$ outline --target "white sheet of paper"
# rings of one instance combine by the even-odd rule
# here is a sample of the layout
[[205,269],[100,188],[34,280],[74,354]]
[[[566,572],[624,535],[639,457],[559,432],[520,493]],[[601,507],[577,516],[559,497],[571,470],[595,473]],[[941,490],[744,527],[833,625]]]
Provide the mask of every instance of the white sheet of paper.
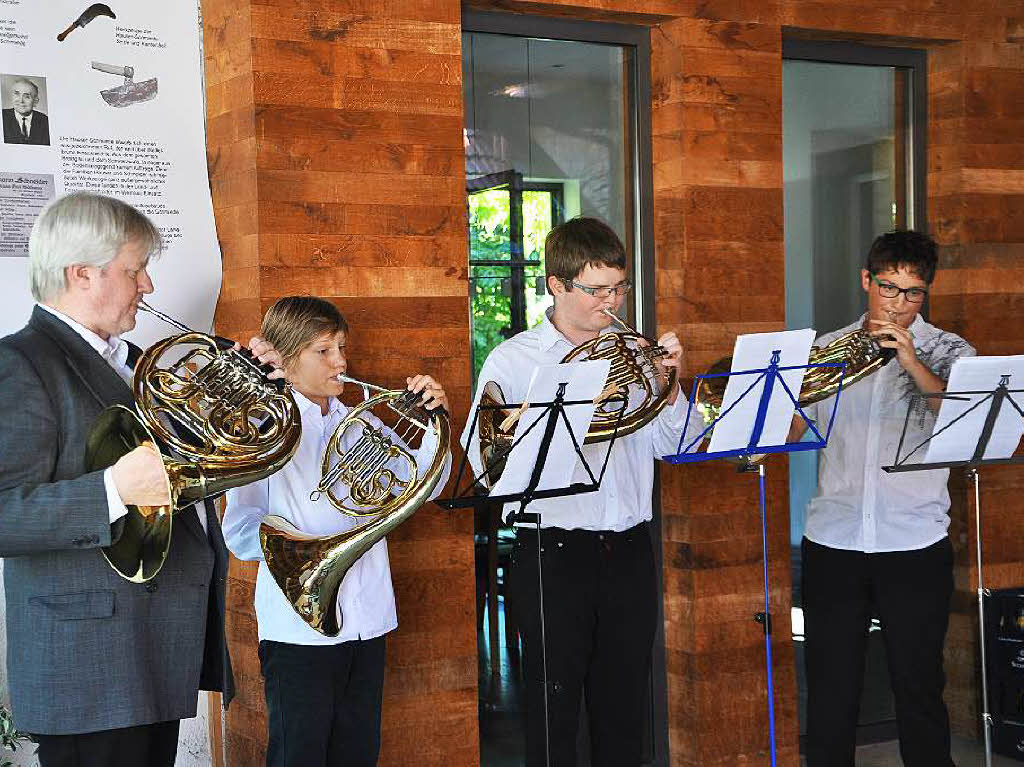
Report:
[[[716,423],[708,449],[709,453],[746,448],[750,440],[765,380],[759,381],[744,397],[744,393],[757,380],[760,374],[750,373],[730,376],[725,391],[722,409],[723,413],[735,403],[735,407]],[[814,329],[740,335],[736,340],[732,361],[732,371],[759,370],[767,368],[775,350],[780,351],[780,367],[807,364],[811,346],[816,336]],[[792,401],[781,384],[775,382],[758,445],[773,446],[785,443],[795,409]],[[805,369],[781,371],[781,375],[795,397],[799,396]]]
[[[923,463],[965,461],[972,458],[989,410],[989,402],[981,404],[946,430],[938,432],[986,396],[986,394],[964,395],[965,399],[943,399]],[[991,391],[997,387],[1003,375],[1009,375],[1009,389],[1024,388],[1024,356],[1010,356],[966,357],[955,360],[946,389],[951,393],[965,391]],[[997,418],[983,459],[1008,458],[1015,452],[1024,434],[1024,420],[1011,404],[1004,402]],[[1012,395],[1018,404],[1024,408],[1024,395]]]
[[[552,402],[561,383],[567,383],[564,395],[566,401],[588,400],[588,404],[566,406],[564,411],[581,448],[595,409],[591,401],[603,391],[610,368],[610,360],[596,360],[539,366],[533,371],[525,402]],[[518,443],[510,452],[502,475],[490,492],[491,496],[519,493],[526,489],[533,471],[545,428],[545,423],[539,423],[526,435],[527,430],[539,419],[547,417],[546,406],[531,406],[519,419],[514,437]],[[578,459],[565,423],[559,418],[551,443],[537,489],[542,490],[566,487],[570,484]]]

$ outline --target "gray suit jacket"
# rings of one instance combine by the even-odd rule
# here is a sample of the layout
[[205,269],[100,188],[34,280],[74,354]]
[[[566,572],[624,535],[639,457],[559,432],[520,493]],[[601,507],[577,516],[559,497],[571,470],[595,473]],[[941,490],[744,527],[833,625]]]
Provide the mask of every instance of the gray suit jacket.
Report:
[[5,557],[7,659],[13,715],[19,729],[36,734],[75,734],[194,717],[199,689],[224,690],[226,704],[234,691],[223,630],[227,553],[211,503],[205,506],[210,536],[205,535],[193,508],[175,516],[170,553],[160,574],[147,584],[134,584],[117,575],[98,550],[120,534],[121,523],[110,525],[102,472],[84,473],[85,444],[91,424],[105,406],[116,403],[132,405],[131,390],[101,357],[63,321],[36,307],[26,328],[0,340],[0,556]]

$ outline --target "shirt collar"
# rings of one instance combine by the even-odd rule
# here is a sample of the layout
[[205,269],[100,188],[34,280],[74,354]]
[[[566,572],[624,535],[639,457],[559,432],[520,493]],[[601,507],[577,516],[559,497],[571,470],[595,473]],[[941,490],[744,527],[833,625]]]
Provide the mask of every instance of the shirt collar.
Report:
[[[539,349],[545,352],[550,351],[558,342],[563,342],[571,348],[575,348],[576,344],[574,344],[560,331],[553,325],[552,318],[555,307],[549,306],[545,311],[544,315],[540,323],[537,327]],[[611,325],[601,330],[601,334],[615,332]]]
[[551,320],[554,308],[549,306],[545,311],[544,316],[538,328],[538,340],[541,351],[550,351],[558,342],[562,341],[572,346],[566,337],[556,328]]
[[118,336],[112,335],[106,340],[67,315],[47,305],[39,303],[39,307],[53,315],[66,324],[79,335],[98,353],[109,363],[115,363],[123,367],[127,366],[128,350],[128,343]]
[[314,414],[323,418],[328,418],[337,414],[347,412],[347,408],[340,400],[335,397],[330,397],[328,405],[328,412],[325,416],[321,412],[319,404],[313,401],[295,389],[292,389],[292,394],[296,402],[297,407],[301,415]]

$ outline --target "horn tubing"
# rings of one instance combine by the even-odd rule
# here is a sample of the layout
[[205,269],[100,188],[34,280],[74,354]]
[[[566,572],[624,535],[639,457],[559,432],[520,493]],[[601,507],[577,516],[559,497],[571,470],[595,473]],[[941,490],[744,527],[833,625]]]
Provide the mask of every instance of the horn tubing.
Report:
[[154,316],[184,332],[198,332],[177,320],[160,311],[153,308],[143,301],[140,301],[138,308]]

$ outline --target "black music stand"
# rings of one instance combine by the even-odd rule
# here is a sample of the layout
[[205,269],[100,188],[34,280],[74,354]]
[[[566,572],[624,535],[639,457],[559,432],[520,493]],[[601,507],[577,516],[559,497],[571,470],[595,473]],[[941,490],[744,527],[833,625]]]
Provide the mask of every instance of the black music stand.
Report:
[[[760,454],[817,450],[825,447],[833,425],[838,402],[843,386],[843,379],[841,375],[826,433],[822,435],[800,406],[798,400],[780,373],[788,370],[826,368],[841,368],[845,374],[846,363],[815,363],[780,366],[781,350],[773,350],[766,368],[695,376],[686,421],[687,425],[694,406],[699,380],[734,376],[757,374],[756,378],[728,408],[717,416],[705,429],[684,447],[686,437],[685,426],[679,441],[676,455],[662,457],[668,463],[692,463],[724,458],[738,459],[742,464],[737,468],[741,472],[757,472],[759,477],[760,509],[762,531],[764,610],[754,614],[753,619],[762,625],[764,637],[767,686],[768,726],[770,764],[775,767],[777,760],[774,701],[773,656],[771,644],[772,620],[770,609],[766,507],[765,467],[763,461],[756,461]],[[712,452],[697,452],[703,441],[721,420],[762,383],[758,405],[751,428],[748,444],[741,448]],[[767,445],[760,444],[765,420],[776,384],[781,385],[795,409],[795,413],[801,417],[815,437],[813,441]]]
[[[979,467],[993,465],[1024,464],[1024,455],[984,458],[1003,405],[1008,404],[1024,419],[1024,409],[1011,395],[1024,393],[1024,389],[1009,389],[1010,375],[1003,375],[994,390],[945,392],[930,394],[916,394],[911,397],[894,464],[881,468],[890,473],[939,469],[963,468],[968,479],[974,486],[976,553],[978,573],[977,597],[978,603],[982,690],[982,717],[986,767],[992,766],[992,733],[993,721],[989,708],[986,652],[984,630],[985,622],[984,597],[990,595],[983,582],[983,558]],[[974,445],[969,459],[923,463],[910,463],[909,459],[938,436],[964,420],[968,414],[988,404],[988,409],[976,442],[972,434],[965,444]],[[903,447],[911,415],[917,402],[927,399],[954,400],[969,400],[973,395],[982,397],[962,413],[904,454]]]
[[[549,684],[547,674],[543,574],[540,539],[541,529],[541,514],[526,512],[527,506],[536,499],[562,497],[598,491],[608,465],[610,454],[628,403],[625,396],[615,395],[605,401],[621,403],[612,436],[608,443],[601,468],[596,477],[582,450],[565,411],[566,407],[594,404],[593,400],[568,400],[564,398],[568,380],[558,384],[553,400],[529,403],[528,408],[544,408],[535,421],[506,449],[496,454],[495,461],[505,460],[540,423],[544,429],[527,485],[522,491],[495,496],[476,494],[475,489],[482,484],[487,472],[487,466],[460,490],[456,490],[450,498],[434,500],[438,505],[450,510],[473,507],[495,503],[519,503],[519,509],[505,517],[508,522],[532,523],[535,528],[537,539],[538,588],[542,654],[546,752],[548,767],[551,767],[549,727]],[[564,424],[578,458],[588,476],[589,483],[575,482],[565,487],[537,490],[556,429],[560,422]],[[471,446],[481,413],[522,408],[524,403],[510,403],[486,405],[481,403],[475,409],[466,442]],[[462,483],[468,459],[468,447],[460,461],[455,483],[457,489]]]

